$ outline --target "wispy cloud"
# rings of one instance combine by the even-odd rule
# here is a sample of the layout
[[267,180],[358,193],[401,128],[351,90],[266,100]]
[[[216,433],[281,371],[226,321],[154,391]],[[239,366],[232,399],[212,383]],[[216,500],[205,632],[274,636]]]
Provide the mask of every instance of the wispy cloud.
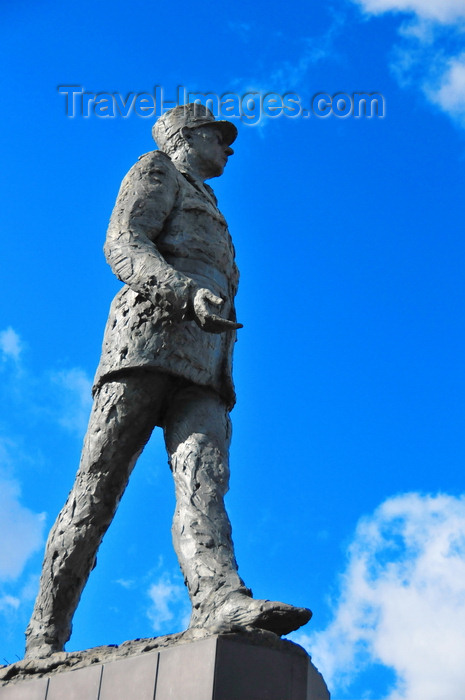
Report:
[[345,23],[345,18],[343,14],[332,9],[328,8],[331,13],[331,21],[327,30],[318,36],[306,37],[301,40],[302,50],[298,58],[292,61],[286,61],[275,67],[270,76],[270,82],[274,89],[278,89],[283,93],[291,89],[300,90],[312,67],[321,61],[329,59],[334,60],[340,55],[337,48],[337,40],[343,30]]
[[37,576],[25,580],[25,570],[30,559],[42,546],[44,541],[45,513],[37,513],[23,503],[20,480],[14,477],[14,456],[17,451],[13,441],[0,438],[0,614],[12,627],[24,603],[28,603],[35,594],[37,586]]
[[[343,14],[329,8],[331,19],[328,29],[324,32],[315,36],[290,37],[279,31],[275,31],[275,44],[297,47],[297,54],[285,61],[268,60],[262,67],[256,65],[254,73],[248,76],[243,76],[232,81],[238,93],[246,93],[255,91],[264,93],[272,91],[282,94],[291,90],[301,90],[310,70],[315,64],[329,57],[333,60],[338,57],[336,40],[343,30],[345,19]],[[275,50],[274,53],[279,55],[283,53]],[[289,49],[284,54],[289,54]]]
[[[160,576],[156,582],[151,585],[148,591],[148,595],[151,601],[151,605],[147,613],[155,632],[165,631],[166,623],[170,623],[180,627],[182,629],[186,627],[188,623],[190,614],[190,607],[187,601],[186,589],[184,585],[175,581],[170,575],[165,572]],[[171,632],[176,631],[172,628]]]
[[[337,39],[342,34],[345,23],[345,14],[328,6],[327,11],[330,16],[327,30],[319,34],[302,36],[290,35],[278,29],[268,35],[263,43],[267,48],[264,56],[254,63],[251,72],[238,77],[231,81],[231,85],[237,94],[242,95],[257,93],[264,95],[271,92],[283,95],[289,92],[296,92],[306,97],[308,92],[308,79],[311,69],[318,63],[324,60],[341,60],[341,55],[337,47]],[[230,29],[241,36],[242,41],[254,41],[261,28],[250,24],[230,23]],[[266,125],[273,122],[273,118],[262,118],[252,123],[262,136]],[[286,60],[277,60],[275,56],[289,56]]]
[[[10,326],[0,332],[0,366],[2,370],[2,381],[0,385],[0,399],[4,407],[9,406],[2,414],[0,438],[0,614],[8,619],[13,627],[13,618],[20,620],[24,603],[29,603],[35,596],[37,589],[37,576],[30,576],[28,566],[33,559],[33,555],[41,549],[44,542],[46,514],[31,508],[21,491],[26,478],[31,479],[31,471],[42,458],[39,441],[36,445],[26,438],[36,430],[60,425],[68,430],[83,432],[90,404],[90,381],[82,370],[75,368],[58,372],[46,371],[39,375],[35,374],[22,357],[22,349],[27,345],[16,330]],[[24,424],[35,427],[28,433],[23,431]]]
[[17,362],[19,359],[22,348],[22,343],[20,337],[11,326],[0,332],[0,349],[3,360],[11,359]]
[[136,583],[137,582],[133,579],[125,579],[121,578],[116,580],[116,583],[128,590],[129,590],[135,587]]
[[83,370],[79,368],[73,368],[68,370],[52,373],[51,377],[53,382],[59,387],[60,391],[59,407],[60,411],[58,419],[61,425],[71,431],[82,435],[87,426],[90,411],[92,404],[92,398],[91,394],[92,382]]
[[388,499],[371,516],[363,518],[359,523],[349,553],[347,569],[341,580],[340,594],[334,609],[334,619],[325,630],[311,634],[294,635],[296,640],[308,647],[328,683],[336,692],[350,687],[358,674],[373,664],[382,664],[395,672],[395,687],[388,691],[387,700],[456,700],[462,696],[465,685],[465,496],[458,498],[446,495],[428,496],[412,493]]
[[441,109],[448,113],[465,126],[465,52],[460,55],[447,61],[446,66],[443,71],[438,85],[434,87],[426,85],[424,90],[432,102],[440,106]]
[[11,610],[11,609],[16,610],[19,608],[20,603],[20,599],[16,597],[6,594],[0,596],[0,612]]
[[0,581],[14,580],[20,576],[29,557],[42,546],[45,514],[41,513],[35,513],[21,503],[21,491],[19,481],[0,477],[0,531],[2,540],[0,550]]
[[[35,512],[22,503],[21,490],[21,484],[15,473],[15,457],[20,452],[13,439],[0,436],[0,583],[15,581],[20,577],[29,558],[42,547],[45,522],[45,514]],[[3,595],[0,609],[6,606],[13,606],[17,596]]]
[[372,14],[381,14],[386,12],[409,13],[415,14],[417,17],[444,23],[451,23],[461,19],[465,19],[465,0],[352,0],[363,8],[365,12]]
[[252,24],[250,22],[240,21],[235,21],[231,20],[228,24],[229,29],[243,41],[247,41],[248,40],[253,28]]
[[[50,369],[39,375],[33,373],[24,361],[20,363],[21,353],[25,343],[20,336],[11,326],[0,332],[0,367],[3,361],[5,374],[10,368],[9,383],[4,381],[3,390],[8,383],[8,401],[12,403],[26,415],[42,416],[50,422],[58,424],[67,430],[81,436],[85,431],[92,402],[91,391],[92,381],[84,370],[78,367],[67,368],[58,371]],[[7,364],[7,360],[13,360]]]
[[388,13],[397,13],[401,20],[398,31],[400,42],[393,50],[392,70],[402,86],[420,88],[427,99],[444,112],[458,125],[465,126],[465,53],[464,48],[465,26],[465,0],[352,0],[367,16]]

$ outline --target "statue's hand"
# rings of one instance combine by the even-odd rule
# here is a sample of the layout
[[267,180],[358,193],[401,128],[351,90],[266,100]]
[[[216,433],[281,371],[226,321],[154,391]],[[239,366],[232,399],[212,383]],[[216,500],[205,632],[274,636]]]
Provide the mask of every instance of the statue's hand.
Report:
[[219,315],[211,311],[209,307],[213,306],[218,308],[222,306],[225,301],[206,288],[201,288],[196,291],[193,299],[194,319],[198,326],[207,332],[215,333],[219,333],[231,330],[242,328],[242,324],[223,318]]

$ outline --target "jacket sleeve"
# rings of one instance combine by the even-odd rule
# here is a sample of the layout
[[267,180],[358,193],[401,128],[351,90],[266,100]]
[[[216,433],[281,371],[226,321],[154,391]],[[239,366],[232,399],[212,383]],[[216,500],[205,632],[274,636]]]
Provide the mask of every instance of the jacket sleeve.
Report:
[[195,288],[193,281],[169,265],[156,247],[156,242],[166,220],[174,206],[179,187],[175,167],[166,155],[158,151],[153,151],[139,159],[123,180],[109,224],[104,250],[106,258],[116,276],[133,290],[151,301],[154,305],[165,307],[168,313],[183,317],[187,312],[190,299]]

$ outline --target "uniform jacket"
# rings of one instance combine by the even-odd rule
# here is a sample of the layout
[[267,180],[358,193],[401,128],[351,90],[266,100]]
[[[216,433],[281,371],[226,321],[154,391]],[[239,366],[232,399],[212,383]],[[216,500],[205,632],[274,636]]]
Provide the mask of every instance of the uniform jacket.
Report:
[[216,199],[211,188],[197,184],[187,173],[180,172],[164,152],[154,151],[141,157],[123,180],[111,218],[104,249],[107,260],[118,278],[125,284],[113,300],[104,335],[101,359],[96,374],[94,387],[122,372],[138,368],[155,369],[174,374],[194,383],[210,387],[222,395],[230,408],[234,403],[234,389],[232,379],[232,353],[236,331],[215,334],[203,331],[192,319],[188,303],[189,296],[196,288],[205,287],[225,300],[220,315],[235,321],[234,298],[237,290],[238,276],[233,246],[226,222],[216,205]]

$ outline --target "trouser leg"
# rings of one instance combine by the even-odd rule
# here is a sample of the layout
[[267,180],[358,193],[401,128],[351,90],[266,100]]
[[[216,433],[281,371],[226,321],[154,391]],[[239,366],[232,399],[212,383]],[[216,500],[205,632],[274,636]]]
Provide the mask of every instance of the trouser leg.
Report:
[[192,605],[191,627],[207,629],[211,632],[239,631],[258,628],[268,630],[280,635],[293,631],[310,619],[311,612],[304,608],[298,608],[276,601],[254,599],[238,574],[231,534],[231,528],[224,504],[224,496],[228,490],[229,478],[228,456],[231,430],[228,412],[218,395],[206,389],[192,387],[176,393],[165,420],[165,438],[175,483],[177,503],[173,523],[173,542],[189,593]]
[[231,525],[224,506],[224,497],[229,487],[229,471],[228,456],[231,428],[228,412],[221,399],[212,391],[198,387],[191,387],[178,392],[172,402],[165,420],[165,438],[176,489],[176,506],[172,529],[174,545],[192,603],[191,627],[200,622],[206,624],[205,614],[233,591],[239,590],[250,595],[238,573],[231,535]]
[[147,374],[126,376],[119,381],[105,383],[96,395],[82,452],[80,465],[73,488],[49,535],[40,582],[40,588],[31,620],[26,633],[26,657],[39,656],[51,651],[61,650],[71,634],[71,621],[84,587],[95,562],[96,552],[113,517],[135,463],[143,449],[157,421],[161,402],[167,380],[158,375]]

